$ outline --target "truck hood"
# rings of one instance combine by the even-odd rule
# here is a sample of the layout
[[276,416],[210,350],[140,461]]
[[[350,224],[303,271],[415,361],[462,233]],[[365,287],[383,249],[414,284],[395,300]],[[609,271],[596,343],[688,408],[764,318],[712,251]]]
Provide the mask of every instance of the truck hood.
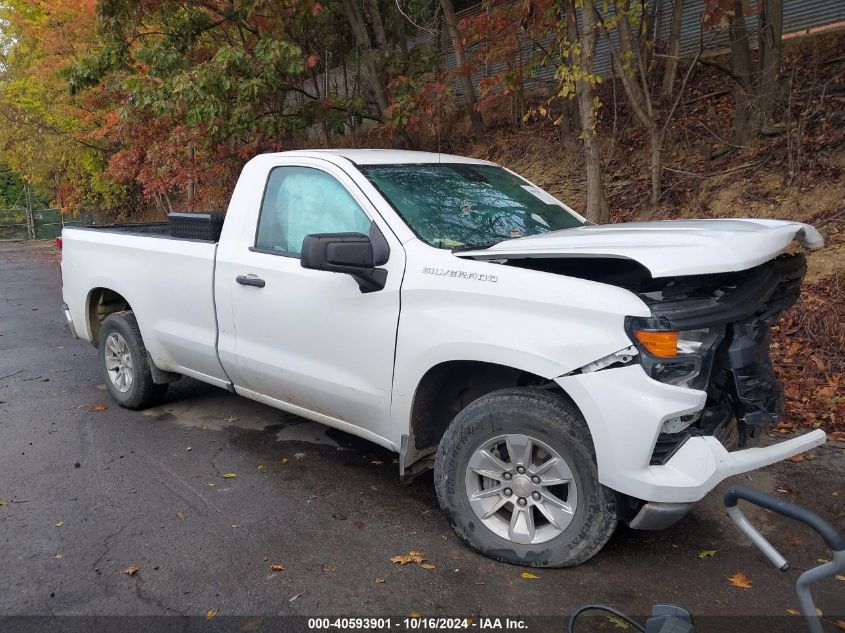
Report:
[[728,272],[748,269],[770,260],[783,252],[793,240],[811,249],[823,247],[823,238],[813,226],[797,222],[762,219],[703,219],[695,220],[645,222],[585,226],[503,241],[487,249],[457,252],[457,256],[478,259],[566,258],[618,258],[634,260],[648,269],[653,277],[661,277]]

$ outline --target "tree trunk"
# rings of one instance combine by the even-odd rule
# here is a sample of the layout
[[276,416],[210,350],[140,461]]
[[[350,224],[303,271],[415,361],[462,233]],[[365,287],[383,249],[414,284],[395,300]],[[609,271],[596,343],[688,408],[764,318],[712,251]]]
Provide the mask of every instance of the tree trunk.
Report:
[[669,38],[667,43],[666,58],[661,93],[664,98],[670,98],[674,89],[674,85],[678,64],[678,57],[680,50],[680,39],[683,13],[684,9],[684,0],[674,0],[672,12]]
[[662,151],[663,139],[658,125],[654,124],[652,128],[649,132],[651,151],[651,182],[652,186],[651,193],[651,203],[652,207],[656,206],[659,200],[661,192],[662,162]]
[[783,19],[783,0],[764,0],[761,2],[759,47],[760,53],[759,105],[761,123],[763,127],[763,132],[771,128],[772,115],[779,90],[779,73]]
[[378,112],[379,118],[382,119],[389,105],[389,99],[383,75],[374,55],[371,43],[363,17],[357,4],[356,0],[343,0],[343,7],[352,31],[355,37],[358,50],[368,76],[369,82],[372,88]]
[[366,8],[372,25],[376,48],[381,53],[387,49],[387,38],[379,7],[378,0],[366,0]]
[[394,5],[393,13],[399,45],[399,56],[404,67],[409,63],[409,51],[407,39],[407,33],[405,21],[405,17],[401,13]]
[[558,120],[558,124],[560,136],[560,142],[564,151],[569,152],[577,151],[577,139],[578,135],[577,128],[578,111],[576,102],[569,98],[560,99],[561,109]]
[[730,20],[729,31],[732,65],[733,72],[738,77],[735,88],[735,111],[733,123],[733,144],[741,146],[746,145],[757,136],[759,129],[759,109],[755,101],[757,90],[757,72],[752,59],[750,43],[743,12],[743,0],[737,0],[734,4],[735,15]]
[[444,18],[452,42],[456,60],[456,64],[462,86],[470,120],[476,140],[480,140],[484,138],[486,132],[482,116],[477,107],[477,100],[469,69],[465,68],[464,48],[461,40],[455,11],[452,0],[440,0],[444,14]]
[[601,32],[609,49],[617,77],[621,82],[629,103],[634,114],[649,136],[651,147],[651,175],[652,187],[651,202],[655,205],[660,196],[662,145],[662,135],[659,130],[658,120],[659,116],[654,104],[651,92],[652,88],[647,76],[649,64],[646,42],[647,36],[639,37],[631,23],[625,3],[616,3],[617,18],[615,27],[618,38],[618,48],[604,24],[601,24]]
[[[594,87],[588,77],[593,74],[593,60],[596,44],[596,25],[593,0],[583,0],[583,29],[580,40],[581,48],[576,60],[579,67],[579,78],[575,83],[584,148],[585,168],[587,188],[587,199],[585,213],[587,219],[598,224],[606,223],[611,219],[604,191],[600,153],[600,147],[596,134],[597,119],[594,102]],[[578,39],[576,16],[574,3],[570,2],[567,8],[567,25],[570,43],[576,43]]]

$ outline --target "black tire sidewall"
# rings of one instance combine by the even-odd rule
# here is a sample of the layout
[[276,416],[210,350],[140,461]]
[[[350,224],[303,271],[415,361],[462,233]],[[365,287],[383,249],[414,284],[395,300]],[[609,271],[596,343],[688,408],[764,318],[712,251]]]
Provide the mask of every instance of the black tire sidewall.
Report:
[[[616,526],[614,494],[599,483],[592,441],[586,423],[574,407],[560,396],[536,389],[506,389],[484,396],[474,402],[457,415],[441,442],[435,464],[435,483],[440,503],[453,527],[473,548],[488,556],[505,562],[535,567],[558,567],[578,564],[591,557],[606,543]],[[498,536],[483,524],[470,506],[465,487],[466,468],[472,454],[484,443],[493,437],[508,433],[525,434],[543,442],[555,449],[570,467],[577,490],[577,503],[573,520],[561,535],[542,544],[517,544]]]
[[[105,385],[112,398],[122,407],[133,409],[142,408],[150,403],[153,392],[158,392],[160,387],[167,387],[153,384],[147,361],[147,353],[137,329],[137,323],[131,312],[125,312],[109,315],[103,322],[100,332],[98,351],[100,367],[105,381]],[[114,332],[120,334],[126,342],[134,369],[132,385],[128,391],[122,392],[115,387],[108,375],[105,363],[106,341],[109,335]]]

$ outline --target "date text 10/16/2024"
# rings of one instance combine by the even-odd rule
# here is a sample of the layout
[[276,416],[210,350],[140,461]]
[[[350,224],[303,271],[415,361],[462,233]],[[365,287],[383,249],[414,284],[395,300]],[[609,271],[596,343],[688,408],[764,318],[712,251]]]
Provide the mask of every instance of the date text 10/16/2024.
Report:
[[398,630],[473,630],[484,631],[513,630],[524,630],[528,628],[527,622],[519,618],[505,617],[481,617],[477,619],[466,617],[417,617],[387,618],[389,617],[372,618],[360,617],[308,618],[308,630],[314,631],[323,630],[366,630],[375,631]]

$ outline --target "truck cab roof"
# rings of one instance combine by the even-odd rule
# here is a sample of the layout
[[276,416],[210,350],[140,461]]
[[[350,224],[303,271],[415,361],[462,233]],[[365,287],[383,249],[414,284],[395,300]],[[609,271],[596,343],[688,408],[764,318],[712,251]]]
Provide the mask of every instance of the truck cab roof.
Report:
[[443,153],[405,150],[379,149],[323,149],[319,150],[296,150],[270,154],[276,156],[296,156],[327,159],[331,160],[336,157],[342,157],[357,165],[425,164],[432,163],[494,164],[489,161]]

